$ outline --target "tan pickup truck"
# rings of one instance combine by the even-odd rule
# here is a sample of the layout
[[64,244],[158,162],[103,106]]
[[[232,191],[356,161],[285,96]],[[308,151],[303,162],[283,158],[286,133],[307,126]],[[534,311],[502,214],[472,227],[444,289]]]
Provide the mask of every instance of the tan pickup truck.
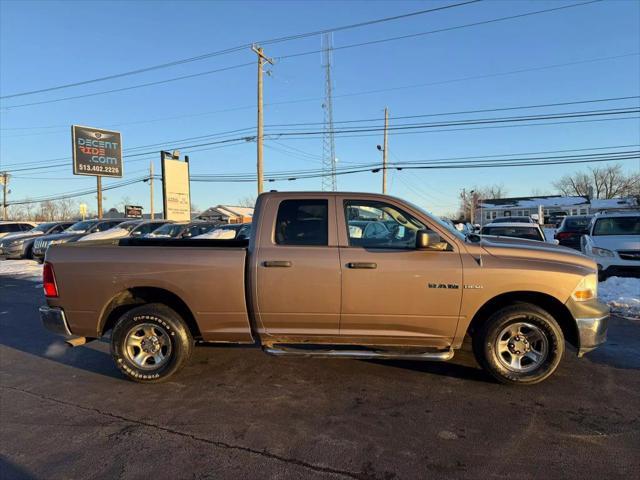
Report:
[[499,237],[466,237],[412,204],[390,196],[359,193],[270,192],[259,196],[250,240],[134,239],[55,245],[45,254],[44,285],[47,304],[40,309],[45,327],[70,337],[75,345],[111,333],[112,356],[120,370],[133,380],[149,383],[165,380],[186,363],[196,341],[255,345],[272,355],[425,360],[450,360],[466,336],[470,336],[477,361],[499,381],[512,384],[534,384],[552,375],[562,358],[567,340],[582,355],[605,341],[609,308],[598,302],[596,264],[576,251],[540,242]]

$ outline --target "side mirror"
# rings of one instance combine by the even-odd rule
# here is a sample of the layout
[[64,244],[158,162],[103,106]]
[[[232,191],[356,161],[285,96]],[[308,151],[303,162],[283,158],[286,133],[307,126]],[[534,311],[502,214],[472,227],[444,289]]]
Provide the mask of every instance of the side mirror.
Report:
[[426,230],[419,230],[416,235],[416,249],[428,249],[432,247],[437,244],[441,243],[441,237],[437,233]]
[[557,245],[561,244],[560,243],[558,239],[554,239],[553,242],[553,244]]

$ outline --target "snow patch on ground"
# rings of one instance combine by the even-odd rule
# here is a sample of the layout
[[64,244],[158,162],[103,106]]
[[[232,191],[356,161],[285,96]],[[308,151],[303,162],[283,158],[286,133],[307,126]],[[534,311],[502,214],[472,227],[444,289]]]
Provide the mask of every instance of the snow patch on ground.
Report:
[[14,278],[40,282],[42,281],[42,265],[35,261],[31,260],[5,260],[0,262],[0,280],[8,278]]
[[598,294],[599,299],[610,306],[613,312],[619,313],[625,316],[640,317],[640,278],[633,278],[611,277],[603,282],[599,283]]

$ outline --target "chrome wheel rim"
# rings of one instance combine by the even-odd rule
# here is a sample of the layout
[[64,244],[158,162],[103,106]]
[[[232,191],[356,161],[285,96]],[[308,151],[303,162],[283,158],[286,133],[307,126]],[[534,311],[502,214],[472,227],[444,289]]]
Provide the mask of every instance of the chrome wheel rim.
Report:
[[549,348],[549,341],[544,331],[535,325],[525,322],[518,322],[505,327],[497,337],[495,349],[499,363],[509,370],[518,373],[525,373],[530,372],[536,369],[544,362],[547,357]]
[[127,357],[136,367],[145,370],[153,370],[158,368],[165,364],[169,359],[172,351],[171,342],[168,332],[162,327],[156,324],[148,323],[142,323],[131,328],[125,337],[124,348]]

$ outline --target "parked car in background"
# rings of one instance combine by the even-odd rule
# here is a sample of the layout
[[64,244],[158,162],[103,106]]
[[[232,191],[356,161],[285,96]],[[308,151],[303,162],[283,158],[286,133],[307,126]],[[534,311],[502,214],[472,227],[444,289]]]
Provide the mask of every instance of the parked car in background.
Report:
[[39,262],[43,262],[46,251],[51,244],[59,244],[63,243],[74,242],[87,235],[93,233],[107,230],[123,222],[124,219],[117,219],[101,220],[95,219],[77,222],[61,233],[50,235],[44,235],[37,238],[34,242],[32,250],[32,257]]
[[171,223],[162,226],[147,235],[148,238],[188,238],[197,236],[205,233],[217,227],[219,224],[214,222],[198,221],[193,222]]
[[556,231],[554,237],[558,241],[560,245],[580,250],[581,248],[581,237],[588,232],[589,225],[593,216],[589,215],[585,215],[581,216],[569,216],[565,217]]
[[[519,385],[538,383],[549,377],[561,363],[567,338],[582,356],[605,341],[610,309],[597,300],[596,262],[573,250],[539,242],[510,238],[465,236],[436,217],[407,202],[385,195],[331,192],[272,192],[259,195],[250,240],[223,240],[128,238],[99,245],[55,245],[47,251],[42,281],[47,304],[39,309],[44,326],[57,333],[72,337],[76,345],[108,335],[115,364],[128,378],[148,384],[168,379],[186,364],[197,342],[245,344],[279,356],[423,360],[449,360],[470,336],[478,363],[500,382]],[[386,240],[350,236],[349,221],[357,219],[386,225],[391,234]]]
[[543,229],[538,224],[532,223],[508,223],[491,223],[481,228],[480,235],[485,236],[487,235],[492,236],[517,238],[547,242]]
[[491,224],[502,223],[538,223],[529,216],[507,216],[505,217],[499,217],[491,220]]
[[43,235],[60,233],[76,222],[52,222],[42,223],[28,231],[20,234],[14,234],[0,239],[0,256],[9,259],[31,258],[33,244],[36,238]]
[[611,276],[640,276],[640,212],[631,212],[625,213],[616,212],[596,214],[589,225],[587,234],[581,237],[581,249],[584,254],[597,262],[599,275],[601,280]]
[[144,236],[154,231],[158,228],[165,225],[171,221],[165,220],[151,220],[147,221],[143,220],[127,220],[107,230],[92,233],[81,238],[77,241],[88,241],[114,239],[128,237],[139,237]]
[[13,234],[17,234],[24,233],[30,230],[36,226],[36,223],[30,222],[22,222],[6,221],[2,221],[0,224],[0,238]]
[[194,238],[201,239],[229,239],[244,240],[250,238],[252,223],[246,223],[244,224],[225,224],[216,226],[215,228]]
[[563,220],[568,216],[567,212],[553,212],[555,213],[551,213],[547,220],[544,223],[552,225],[556,228],[560,225]]

